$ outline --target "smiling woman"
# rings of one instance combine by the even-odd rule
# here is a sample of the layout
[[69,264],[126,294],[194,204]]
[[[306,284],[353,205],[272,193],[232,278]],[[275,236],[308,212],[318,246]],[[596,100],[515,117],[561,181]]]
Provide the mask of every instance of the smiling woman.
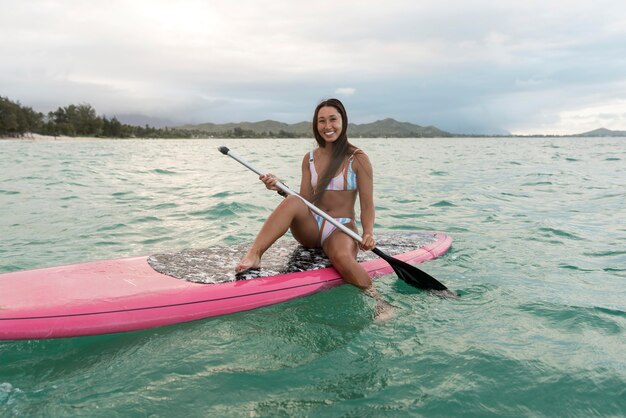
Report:
[[[356,260],[359,247],[364,250],[372,250],[375,246],[374,232],[373,171],[367,155],[349,142],[347,137],[348,117],[343,105],[338,99],[328,99],[320,103],[315,109],[313,119],[313,132],[319,147],[303,156],[301,168],[301,181],[299,195],[290,194],[274,211],[268,218],[251,246],[236,268],[239,273],[260,267],[263,254],[289,230],[295,239],[306,248],[321,248],[345,281],[361,289],[377,301],[377,317],[388,317],[391,311],[390,306],[377,292],[368,274]],[[337,231],[336,222],[358,234],[354,207],[359,196],[363,235],[359,244],[350,236]],[[259,175],[269,190],[283,191],[277,185],[280,181],[272,173]],[[307,201],[311,201],[320,209],[336,221],[331,223],[308,207]]]

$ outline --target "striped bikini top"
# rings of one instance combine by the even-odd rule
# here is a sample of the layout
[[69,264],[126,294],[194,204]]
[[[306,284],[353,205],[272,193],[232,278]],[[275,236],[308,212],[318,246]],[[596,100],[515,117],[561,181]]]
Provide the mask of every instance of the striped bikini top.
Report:
[[[361,150],[357,150],[351,154],[341,173],[331,179],[325,190],[330,191],[352,191],[357,189],[357,180],[355,171],[353,169],[352,164],[354,159],[354,155]],[[309,161],[311,176],[311,186],[315,189],[318,179],[318,175],[314,163],[314,149],[310,153],[310,157]]]

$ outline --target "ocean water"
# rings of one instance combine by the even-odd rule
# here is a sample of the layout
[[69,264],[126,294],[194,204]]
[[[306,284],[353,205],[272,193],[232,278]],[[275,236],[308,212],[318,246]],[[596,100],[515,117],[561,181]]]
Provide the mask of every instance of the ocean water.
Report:
[[[397,307],[395,318],[385,322],[374,321],[372,301],[348,285],[300,299],[247,312],[139,332],[68,339],[0,342],[0,417],[142,417],[146,416],[245,417],[622,417],[626,413],[626,138],[503,138],[391,139],[353,139],[370,155],[375,171],[376,227],[378,231],[441,230],[455,238],[447,255],[420,267],[462,295],[458,300],[442,299],[406,286],[391,274],[378,279],[377,286],[384,298]],[[216,150],[223,144],[258,166],[276,174],[297,190],[301,158],[314,144],[308,139],[229,140],[178,140],[0,141],[0,272],[203,247],[248,243],[280,198],[266,190],[253,174]]]

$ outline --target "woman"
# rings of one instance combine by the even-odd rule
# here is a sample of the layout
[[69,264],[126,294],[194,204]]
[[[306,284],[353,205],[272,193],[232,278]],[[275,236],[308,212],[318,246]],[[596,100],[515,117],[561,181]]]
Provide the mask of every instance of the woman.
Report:
[[[347,136],[348,118],[343,104],[338,99],[329,99],[322,102],[316,107],[313,118],[313,131],[318,147],[305,155],[302,161],[302,175],[299,195],[311,202],[342,224],[358,233],[355,220],[355,202],[358,194],[360,205],[363,231],[362,242],[358,245],[354,240],[321,217],[313,212],[297,196],[287,196],[267,219],[251,247],[236,268],[237,272],[259,267],[263,253],[279,238],[290,229],[294,238],[306,248],[322,248],[334,267],[341,275],[345,281],[359,288],[377,301],[377,316],[388,310],[389,305],[382,299],[374,287],[368,274],[356,260],[359,245],[365,251],[375,247],[373,229],[375,214],[373,199],[373,170],[367,155],[348,141]],[[277,190],[278,179],[271,173],[259,176],[269,190]]]

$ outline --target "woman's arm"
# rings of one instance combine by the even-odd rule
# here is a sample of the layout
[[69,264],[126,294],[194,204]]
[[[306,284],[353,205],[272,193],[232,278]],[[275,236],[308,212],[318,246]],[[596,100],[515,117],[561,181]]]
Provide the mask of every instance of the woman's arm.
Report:
[[309,201],[311,201],[313,196],[313,189],[311,185],[311,176],[309,164],[309,154],[307,153],[304,157],[302,161],[302,169],[301,182],[299,194],[304,198]]
[[361,224],[363,228],[363,242],[361,246],[364,250],[369,250],[375,247],[374,233],[375,209],[373,198],[373,169],[369,159],[365,153],[360,152],[355,155],[354,165],[355,173],[357,174],[359,198],[361,213]]

